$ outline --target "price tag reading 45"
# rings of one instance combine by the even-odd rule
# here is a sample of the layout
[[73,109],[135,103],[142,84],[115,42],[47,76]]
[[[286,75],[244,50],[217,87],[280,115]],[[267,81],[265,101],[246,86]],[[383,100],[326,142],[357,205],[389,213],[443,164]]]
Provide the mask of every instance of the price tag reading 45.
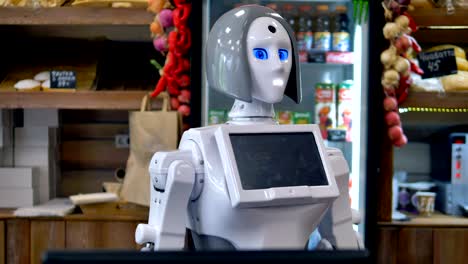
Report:
[[417,55],[420,68],[425,72],[422,76],[422,79],[445,76],[455,74],[457,73],[457,67],[455,53],[454,49],[447,49],[443,50],[430,52],[422,52]]
[[53,88],[62,88],[75,89],[76,87],[76,73],[73,71],[58,71],[52,70],[50,73],[50,87]]

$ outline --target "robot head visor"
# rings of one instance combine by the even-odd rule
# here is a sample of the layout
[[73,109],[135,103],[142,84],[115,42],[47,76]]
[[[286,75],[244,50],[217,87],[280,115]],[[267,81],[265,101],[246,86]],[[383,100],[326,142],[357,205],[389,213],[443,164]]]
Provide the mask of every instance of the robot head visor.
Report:
[[[267,17],[272,19],[281,25],[286,31],[289,39],[285,39],[291,44],[291,53],[287,55],[292,63],[289,77],[283,93],[299,104],[302,97],[298,53],[294,33],[288,23],[277,13],[273,10],[269,8],[257,5],[246,5],[232,10],[221,16],[212,27],[207,40],[205,62],[207,78],[209,87],[233,98],[248,102],[252,102],[252,89],[255,80],[250,69],[248,56],[252,54],[252,50],[248,49],[247,41],[249,30],[253,22],[257,19],[263,17]],[[265,30],[273,33],[274,30],[278,35],[278,28],[265,27]],[[263,56],[259,52],[258,56]],[[280,56],[285,56],[284,52]]]

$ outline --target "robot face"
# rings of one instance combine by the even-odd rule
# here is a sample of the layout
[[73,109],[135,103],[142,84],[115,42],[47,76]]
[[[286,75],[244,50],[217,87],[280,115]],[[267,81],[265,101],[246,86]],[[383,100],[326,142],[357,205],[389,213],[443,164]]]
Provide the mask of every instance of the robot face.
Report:
[[252,97],[258,100],[268,103],[276,103],[282,100],[291,69],[293,60],[291,41],[285,28],[277,21],[270,17],[259,17],[253,21],[247,34],[247,55],[252,81]]

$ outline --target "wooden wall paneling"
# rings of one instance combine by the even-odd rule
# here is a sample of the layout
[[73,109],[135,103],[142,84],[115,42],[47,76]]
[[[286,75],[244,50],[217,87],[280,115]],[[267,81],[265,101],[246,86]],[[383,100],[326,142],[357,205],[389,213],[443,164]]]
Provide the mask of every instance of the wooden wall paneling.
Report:
[[31,220],[31,258],[31,264],[40,264],[42,255],[44,252],[50,249],[65,249],[65,222],[62,220]]
[[65,169],[71,170],[76,169],[108,169],[112,168],[115,169],[121,167],[125,167],[129,152],[129,148],[116,148],[115,145],[114,140],[78,140],[74,141],[63,141],[61,145],[61,163],[62,171]]
[[457,264],[468,263],[468,229],[456,228],[435,228],[434,231],[434,264],[443,263],[450,263]]
[[433,235],[432,228],[421,228],[405,227],[400,229],[398,236],[398,246],[395,250],[398,257],[398,263],[418,264],[425,263],[432,263],[433,259]]
[[115,143],[115,136],[119,134],[129,134],[128,121],[128,111],[103,111],[85,110],[81,111],[69,110],[65,110],[60,112],[62,123],[60,134],[61,141],[60,150],[61,179],[58,183],[59,196],[67,196],[78,193],[83,193],[98,192],[102,190],[102,183],[106,181],[115,181],[114,174],[115,170],[121,168],[125,169],[129,153],[129,148],[116,148]]
[[453,30],[439,29],[421,29],[414,33],[414,37],[419,41],[417,42],[427,44],[424,46],[433,45],[437,45],[450,43],[451,44],[464,46],[466,42],[466,38],[460,36],[468,36],[468,29]]
[[0,221],[0,264],[4,264],[5,262],[5,251],[6,247],[5,240],[6,235],[5,228],[5,223],[4,221]]
[[60,197],[67,197],[71,195],[75,195],[79,193],[87,193],[102,192],[102,182],[116,182],[114,175],[115,170],[78,170],[76,171],[63,171],[61,177],[58,188]]
[[122,134],[129,134],[129,129],[128,124],[101,124],[89,123],[87,124],[66,124],[62,126],[61,137],[63,141],[71,140],[84,139],[109,140],[114,140],[115,135]]
[[123,124],[128,123],[128,111],[120,111],[98,110],[61,110],[60,113],[61,119],[63,124],[69,124],[92,123],[108,123],[108,124],[112,123],[116,124],[118,123]]
[[10,219],[6,221],[6,260],[6,264],[28,264],[30,261],[30,221],[26,219]]
[[75,249],[103,248],[112,249],[136,249],[137,247],[134,236],[137,222],[131,221],[117,221],[113,222],[107,221],[66,221],[66,248]]
[[398,246],[398,234],[399,228],[391,227],[384,227],[380,228],[379,227],[378,236],[377,259],[377,263],[382,264],[398,264],[397,260],[398,252],[395,250]]

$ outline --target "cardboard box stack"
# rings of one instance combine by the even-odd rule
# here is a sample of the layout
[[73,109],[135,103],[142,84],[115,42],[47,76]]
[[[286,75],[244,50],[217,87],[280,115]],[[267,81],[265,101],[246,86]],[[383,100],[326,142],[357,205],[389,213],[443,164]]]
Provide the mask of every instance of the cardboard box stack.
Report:
[[58,117],[58,111],[54,109],[24,109],[23,127],[14,127],[13,114],[11,110],[0,110],[0,207],[16,207],[31,206],[40,203],[46,202],[51,198],[56,196],[55,191],[58,170],[57,155],[57,128],[59,124]]
[[57,134],[59,122],[58,111],[55,109],[24,109],[23,127],[15,128],[15,142],[14,161],[15,167],[31,167],[36,168],[38,177],[39,202],[42,203],[46,202],[51,198],[56,196],[56,186],[58,170],[58,161]]
[[0,208],[11,208],[29,206],[36,205],[39,201],[38,182],[39,180],[36,168],[0,168]]

